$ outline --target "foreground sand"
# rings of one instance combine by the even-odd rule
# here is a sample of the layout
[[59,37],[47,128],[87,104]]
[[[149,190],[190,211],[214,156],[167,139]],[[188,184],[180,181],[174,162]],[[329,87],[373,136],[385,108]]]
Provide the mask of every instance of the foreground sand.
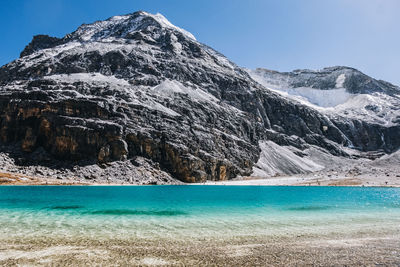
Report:
[[222,240],[216,239],[194,239],[183,241],[163,240],[128,239],[74,238],[67,237],[61,238],[9,239],[0,239],[0,266],[7,266],[38,266],[92,266],[96,265],[111,266],[219,266],[359,266],[400,266],[400,233],[366,233],[360,232],[353,235],[341,235],[335,234],[315,236],[311,235],[285,236],[245,236]]

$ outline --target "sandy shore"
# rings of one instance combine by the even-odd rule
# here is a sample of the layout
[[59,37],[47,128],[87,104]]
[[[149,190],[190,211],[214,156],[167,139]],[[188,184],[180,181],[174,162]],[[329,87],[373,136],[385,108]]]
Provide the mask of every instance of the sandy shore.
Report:
[[134,239],[127,238],[123,240],[113,239],[73,238],[46,238],[40,237],[33,239],[0,239],[0,266],[7,266],[36,265],[43,266],[92,266],[96,265],[109,266],[239,266],[359,266],[398,266],[400,262],[400,233],[360,233],[350,236],[332,235],[308,236],[304,235],[292,236],[242,236],[224,240],[214,239],[195,239],[183,241]]
[[117,183],[107,182],[101,183],[94,181],[89,182],[82,179],[67,179],[67,180],[48,177],[36,177],[23,174],[16,173],[4,172],[0,171],[0,186],[3,185],[50,185],[48,186],[55,185],[84,185],[107,186],[131,185],[139,185],[137,184],[121,183]]
[[49,178],[35,177],[17,173],[4,172],[0,171],[0,185],[89,185],[89,183],[87,183],[77,180],[78,181],[70,180],[64,180]]
[[[195,183],[190,185],[234,185],[283,186],[366,186],[389,187],[400,187],[400,178],[394,175],[388,176],[371,175],[355,176],[350,176],[343,174],[338,174],[334,176],[320,172],[321,173],[315,173],[291,176],[267,177],[241,177],[233,180],[221,181],[208,181],[204,183]],[[89,182],[82,180],[75,179],[63,180],[51,178],[35,177],[25,175],[16,173],[4,172],[0,172],[0,185],[131,185],[129,184]]]
[[239,185],[246,186],[244,185],[269,186],[344,186],[387,187],[400,187],[400,178],[396,179],[385,179],[386,177],[381,178],[377,177],[356,177],[340,176],[333,178],[326,176],[315,176],[312,174],[307,175],[288,176],[264,178],[262,177],[244,177],[239,179],[224,181],[208,181],[205,183],[199,183],[195,185]]

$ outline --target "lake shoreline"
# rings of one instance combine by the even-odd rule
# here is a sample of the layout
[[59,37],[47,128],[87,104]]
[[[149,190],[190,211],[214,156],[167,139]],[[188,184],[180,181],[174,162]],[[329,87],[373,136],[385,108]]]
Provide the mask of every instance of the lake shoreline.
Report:
[[192,185],[245,186],[333,186],[356,187],[400,187],[400,178],[396,176],[388,177],[383,177],[371,175],[362,177],[341,175],[335,177],[331,177],[322,173],[315,173],[287,176],[263,177],[241,177],[230,180],[218,181],[208,181],[201,183],[182,183],[178,181],[175,183],[145,183],[141,184],[137,183],[125,183],[103,182],[81,179],[59,179],[48,177],[35,177],[18,173],[4,172],[0,172],[0,185],[37,185],[60,186],[127,186],[156,185]]

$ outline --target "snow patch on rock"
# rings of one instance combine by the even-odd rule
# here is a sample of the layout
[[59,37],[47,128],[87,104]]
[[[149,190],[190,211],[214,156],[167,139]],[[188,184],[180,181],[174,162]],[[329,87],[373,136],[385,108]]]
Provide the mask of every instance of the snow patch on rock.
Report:
[[179,82],[178,81],[170,80],[167,79],[158,85],[152,88],[152,91],[160,95],[170,97],[174,97],[174,95],[178,94],[182,94],[186,95],[193,100],[197,101],[208,102],[218,102],[218,99],[213,96],[210,94],[198,88],[193,88],[185,86]]
[[174,25],[163,16],[162,14],[158,13],[154,15],[146,12],[142,12],[145,14],[153,18],[158,22],[164,27],[176,30],[177,31],[194,40],[196,40],[195,36],[189,32],[185,30]]
[[346,78],[345,74],[341,74],[337,77],[336,82],[336,83],[335,87],[338,88],[342,88],[344,87],[344,83],[346,79]]
[[74,82],[78,81],[89,82],[100,82],[107,83],[119,86],[131,86],[126,80],[117,78],[114,76],[106,76],[102,74],[98,73],[73,73],[71,74],[59,74],[43,77],[46,79],[50,79],[62,82]]
[[[112,87],[115,92],[120,92],[126,97],[124,100],[110,94],[109,98],[117,102],[123,102],[131,104],[140,105],[149,109],[156,110],[162,112],[171,116],[180,116],[180,114],[165,106],[160,103],[149,97],[146,97],[140,100],[136,94],[137,91],[145,92],[146,88],[139,87],[135,87],[129,84],[129,82],[123,79],[120,79],[112,75],[108,76],[98,73],[72,73],[74,74],[69,74],[53,75],[44,77],[45,79],[49,79],[54,80],[61,83],[73,83],[78,81],[83,82],[97,86],[100,88]],[[82,97],[86,97],[91,98],[91,96],[85,95],[86,96],[80,95]],[[167,87],[172,89],[172,86]]]
[[328,107],[334,107],[347,102],[353,95],[349,93],[343,88],[338,89],[326,90],[315,89],[307,87],[300,87],[298,88],[281,89],[282,91],[287,93],[290,96],[299,97],[304,100],[314,105],[325,108]]

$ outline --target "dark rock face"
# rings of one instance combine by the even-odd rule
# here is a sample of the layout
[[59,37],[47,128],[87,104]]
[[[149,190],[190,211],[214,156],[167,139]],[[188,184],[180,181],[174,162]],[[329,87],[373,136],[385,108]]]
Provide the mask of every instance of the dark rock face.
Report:
[[[83,25],[76,31],[60,39],[46,36],[35,37],[22,53],[21,58],[2,67],[0,71],[0,139],[2,143],[15,144],[28,154],[34,153],[38,149],[43,149],[56,158],[74,162],[89,160],[101,164],[141,157],[149,159],[174,177],[185,182],[196,182],[231,179],[239,175],[250,175],[254,164],[260,156],[259,141],[271,140],[280,145],[289,145],[303,150],[311,145],[319,147],[334,155],[348,156],[342,146],[352,146],[364,151],[383,149],[389,152],[398,149],[400,129],[398,125],[387,127],[358,120],[339,117],[331,117],[267,90],[253,79],[243,70],[212,49],[196,41],[192,35],[170,24],[162,16],[138,12],[129,15],[116,17],[88,25]],[[354,91],[363,90],[364,75],[360,80],[349,80]],[[368,90],[388,90],[372,84],[373,88]],[[303,83],[317,83],[316,78],[311,78]]]
[[60,39],[55,37],[51,37],[47,35],[36,35],[34,37],[29,45],[25,47],[25,49],[21,52],[20,57],[28,56],[36,51],[43,49],[54,47],[63,43],[62,39]]

